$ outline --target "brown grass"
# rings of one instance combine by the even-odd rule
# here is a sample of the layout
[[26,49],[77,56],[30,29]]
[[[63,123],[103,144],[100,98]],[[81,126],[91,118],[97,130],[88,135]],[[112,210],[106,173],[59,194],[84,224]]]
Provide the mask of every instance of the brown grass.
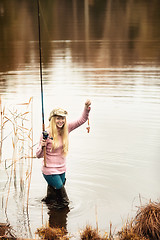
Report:
[[134,220],[135,223],[134,230],[137,234],[144,236],[147,238],[155,240],[159,240],[160,238],[160,203],[151,202],[145,206],[143,206],[139,207],[137,214]]
[[151,200],[147,205],[139,207],[139,208],[135,217],[131,223],[129,224],[127,223],[124,229],[123,227],[122,229],[118,234],[121,240],[159,240],[160,238],[160,203],[151,202]]
[[4,223],[0,223],[0,239],[10,239],[8,238],[16,239],[16,237],[13,231],[13,230],[9,224]]
[[127,223],[124,228],[121,229],[121,231],[119,231],[117,235],[120,237],[117,239],[122,240],[148,240],[150,239],[143,237],[145,236],[141,236],[135,232],[135,230],[133,226],[133,222],[129,223]]
[[0,237],[4,235],[5,235],[6,232],[8,228],[8,225],[3,223],[0,223]]
[[89,225],[87,225],[85,229],[84,228],[83,232],[80,233],[80,239],[83,240],[109,240],[107,233],[106,236],[101,237],[98,231],[96,230],[98,229],[94,229]]
[[63,228],[58,228],[44,227],[40,227],[42,228],[38,228],[36,234],[38,234],[40,238],[41,237],[42,239],[55,240],[69,240],[69,237],[65,234],[67,234],[66,230]]

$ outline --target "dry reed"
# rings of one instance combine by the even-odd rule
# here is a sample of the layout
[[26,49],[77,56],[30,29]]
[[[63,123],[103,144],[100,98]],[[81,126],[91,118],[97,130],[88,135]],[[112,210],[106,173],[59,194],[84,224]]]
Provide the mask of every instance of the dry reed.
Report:
[[16,237],[13,230],[9,224],[4,223],[0,223],[0,239],[11,239],[9,238],[14,239],[16,239]]
[[97,229],[92,228],[90,225],[87,225],[85,229],[80,233],[80,239],[83,240],[109,240],[107,233],[106,232],[105,236],[101,237],[103,236],[100,236],[100,234]]
[[3,138],[3,132],[5,123],[4,120],[5,111],[5,107],[2,106],[2,102],[1,97],[0,95],[0,110],[1,118],[0,116],[1,127],[0,132],[1,130],[0,144],[0,164],[2,161],[2,152]]
[[[8,184],[6,184],[6,188],[8,186],[5,211],[7,208],[12,181],[13,178],[14,183],[14,187],[17,192],[17,182],[21,183],[20,184],[20,190],[25,198],[25,191],[27,195],[27,209],[28,211],[29,193],[30,188],[32,171],[33,157],[33,117],[32,96],[27,103],[18,104],[16,110],[14,105],[13,110],[9,109],[4,114],[4,110],[2,110],[1,98],[0,101],[1,123],[1,135],[0,154],[0,158],[2,155],[2,142],[7,139],[7,144],[11,144],[10,143],[12,139],[12,146],[10,147],[10,151],[13,155],[9,158],[4,160],[1,158],[0,161],[5,161],[5,169],[7,173],[8,177]],[[11,133],[10,133],[3,138],[3,133],[4,127],[5,125],[5,130],[12,129]],[[8,173],[8,169],[11,169],[9,175]],[[18,173],[18,169],[19,171],[19,176]],[[5,147],[3,150],[4,151]]]
[[49,227],[45,226],[47,227],[42,227],[37,229],[36,234],[43,239],[54,240],[69,240],[69,236],[66,235],[67,233],[65,229],[63,228],[53,228]]
[[140,235],[153,240],[159,240],[160,238],[160,203],[152,202],[151,201],[145,206],[143,206],[139,207],[137,214],[134,220],[135,225],[134,228],[134,232],[135,232]]
[[1,95],[0,98],[0,109],[1,119],[0,117],[1,121],[1,136],[0,149],[0,164],[2,160],[2,146],[3,132],[3,115],[2,108]]
[[135,217],[129,224],[127,223],[126,225],[118,234],[121,240],[159,240],[160,238],[160,203],[152,202],[150,201],[147,205],[139,207],[137,213]]
[[8,225],[4,223],[0,223],[0,237],[4,236],[5,234],[6,236],[6,232],[8,228]]
[[121,231],[119,231],[117,235],[120,237],[117,239],[122,240],[148,240],[150,239],[143,237],[145,236],[138,235],[140,234],[135,233],[135,229],[134,228],[132,220],[129,224],[128,221],[125,226],[125,227],[122,228]]

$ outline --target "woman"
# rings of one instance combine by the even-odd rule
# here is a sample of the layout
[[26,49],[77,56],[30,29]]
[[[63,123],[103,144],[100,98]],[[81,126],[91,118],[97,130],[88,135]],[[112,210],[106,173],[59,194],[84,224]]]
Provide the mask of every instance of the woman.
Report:
[[85,103],[85,107],[81,118],[76,121],[72,122],[68,124],[66,120],[67,112],[60,108],[52,110],[50,114],[49,121],[49,126],[47,130],[47,139],[42,133],[40,140],[36,153],[37,158],[43,158],[44,154],[43,148],[46,147],[46,167],[43,160],[42,172],[44,177],[48,184],[47,195],[45,199],[46,202],[49,203],[51,202],[56,208],[61,208],[69,205],[69,201],[64,186],[65,182],[66,164],[66,156],[68,152],[68,134],[73,130],[85,123],[87,120],[89,115],[91,102],[88,99]]

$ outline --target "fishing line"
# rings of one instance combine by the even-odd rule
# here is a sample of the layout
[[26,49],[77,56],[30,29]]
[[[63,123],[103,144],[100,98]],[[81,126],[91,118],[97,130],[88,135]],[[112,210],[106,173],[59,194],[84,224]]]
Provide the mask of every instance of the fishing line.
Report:
[[40,69],[40,74],[41,90],[41,97],[42,113],[42,122],[44,126],[44,105],[43,101],[44,103],[43,98],[43,89],[42,74],[42,55],[41,51],[42,53],[41,46],[41,35],[40,20],[40,13],[39,4],[39,0],[37,0],[38,14],[38,28],[39,32],[38,30],[39,44],[39,53]]
[[[44,133],[45,131],[44,115],[44,105],[43,92],[43,88],[42,73],[42,57],[41,42],[41,34],[40,19],[40,15],[39,0],[37,0],[38,16],[38,27],[39,43],[39,53],[40,69],[40,73],[41,89],[41,97],[42,113],[42,129]],[[43,147],[44,153],[44,166],[46,166],[46,147]]]
[[45,33],[45,37],[49,37],[47,38],[51,41],[52,40],[48,27],[46,18],[42,7],[39,1],[39,11],[41,14],[41,20],[43,21],[44,29],[46,32]]

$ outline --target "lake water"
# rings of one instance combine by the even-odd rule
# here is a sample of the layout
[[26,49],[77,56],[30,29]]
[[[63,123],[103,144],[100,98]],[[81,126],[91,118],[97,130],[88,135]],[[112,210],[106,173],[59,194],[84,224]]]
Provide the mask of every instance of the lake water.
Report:
[[[82,112],[86,99],[90,99],[92,103],[90,118],[90,134],[86,131],[87,123],[70,134],[70,141],[69,154],[67,158],[67,177],[66,188],[71,202],[69,211],[55,212],[42,205],[41,200],[45,195],[47,185],[41,174],[41,160],[34,158],[33,165],[28,212],[17,189],[12,184],[6,212],[3,204],[7,195],[6,185],[8,177],[3,167],[4,158],[1,163],[0,186],[1,197],[0,222],[9,222],[18,236],[33,238],[37,228],[48,222],[53,226],[59,222],[67,228],[68,232],[73,234],[73,238],[78,239],[79,231],[89,224],[95,227],[98,220],[98,226],[101,231],[109,231],[109,225],[111,220],[115,232],[122,226],[126,219],[135,215],[138,206],[149,201],[159,201],[160,195],[160,160],[160,27],[160,4],[159,0],[149,1],[125,1],[97,0],[51,1],[47,0],[40,3],[43,71],[45,124],[48,125],[48,115],[53,108],[58,106],[64,108],[69,112],[68,121],[78,118]],[[36,1],[15,1],[0,1],[0,93],[3,105],[8,108],[22,102],[26,102],[33,96],[33,124],[34,154],[42,130],[41,109],[41,96],[39,70],[39,60],[37,14],[37,8]],[[4,153],[10,154],[7,144],[3,149]]]

